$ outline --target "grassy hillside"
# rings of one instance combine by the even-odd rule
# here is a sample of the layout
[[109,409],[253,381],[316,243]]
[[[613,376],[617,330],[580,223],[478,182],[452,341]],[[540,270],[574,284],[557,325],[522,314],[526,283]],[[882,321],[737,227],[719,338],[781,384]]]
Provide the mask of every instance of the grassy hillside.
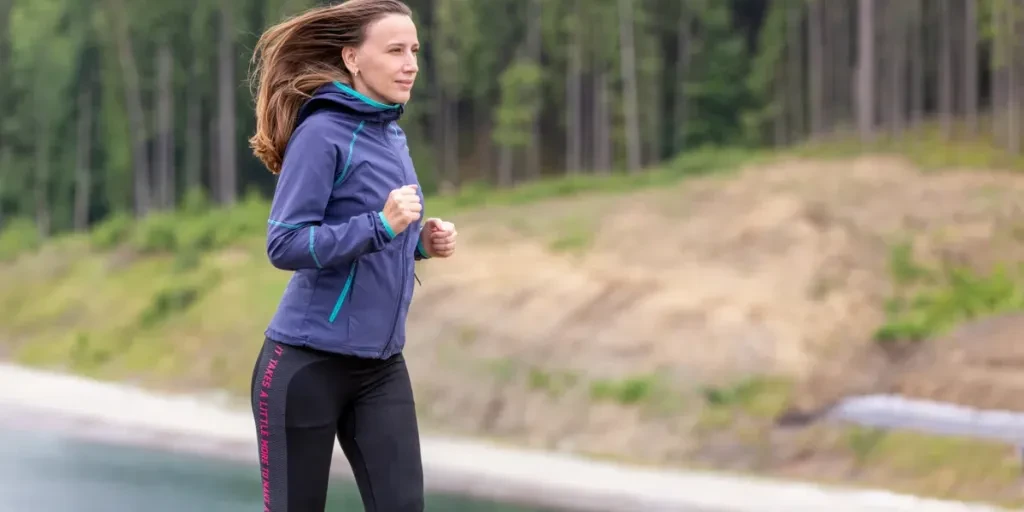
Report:
[[[410,319],[409,360],[426,429],[646,463],[698,466],[891,487],[907,491],[1008,502],[1020,499],[1014,454],[1008,447],[901,433],[880,433],[815,422],[797,427],[780,427],[775,419],[792,410],[816,411],[843,394],[895,387],[935,398],[987,404],[983,395],[962,392],[955,362],[946,362],[937,376],[918,363],[899,384],[872,378],[898,367],[902,354],[918,352],[966,322],[1024,309],[1024,282],[1019,274],[1024,246],[1019,214],[1024,208],[1024,180],[1015,173],[910,165],[917,157],[822,158],[841,153],[842,146],[818,146],[796,155],[765,155],[734,151],[695,152],[664,169],[639,175],[555,180],[501,193],[472,188],[457,196],[428,199],[429,214],[453,218],[460,226],[461,249],[456,259],[420,263],[421,280]],[[267,203],[251,198],[230,211],[211,209],[194,199],[179,213],[153,216],[138,224],[114,218],[92,232],[38,244],[30,229],[8,229],[0,237],[0,356],[22,362],[175,390],[223,389],[244,398],[255,354],[288,274],[271,268],[263,250]],[[913,384],[937,377],[949,384],[938,388]],[[957,159],[980,149],[960,148]]]

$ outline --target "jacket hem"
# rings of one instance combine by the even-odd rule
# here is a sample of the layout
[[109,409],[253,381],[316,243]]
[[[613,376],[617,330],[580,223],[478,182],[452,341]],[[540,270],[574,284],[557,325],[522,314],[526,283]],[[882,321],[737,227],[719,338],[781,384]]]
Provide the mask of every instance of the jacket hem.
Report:
[[401,347],[396,350],[393,346],[388,352],[382,352],[383,348],[375,350],[355,348],[336,341],[330,341],[291,336],[269,328],[264,333],[266,337],[274,341],[288,345],[292,345],[304,348],[309,348],[324,352],[345,356],[349,356],[367,359],[387,359],[401,352]]

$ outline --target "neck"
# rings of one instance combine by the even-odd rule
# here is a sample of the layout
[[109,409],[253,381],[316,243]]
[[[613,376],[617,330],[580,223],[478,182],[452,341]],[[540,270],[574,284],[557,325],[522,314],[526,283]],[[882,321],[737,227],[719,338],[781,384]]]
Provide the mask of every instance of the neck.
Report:
[[353,77],[352,87],[355,91],[368,98],[383,105],[390,106],[394,105],[394,103],[378,95],[368,87],[364,81],[359,76]]

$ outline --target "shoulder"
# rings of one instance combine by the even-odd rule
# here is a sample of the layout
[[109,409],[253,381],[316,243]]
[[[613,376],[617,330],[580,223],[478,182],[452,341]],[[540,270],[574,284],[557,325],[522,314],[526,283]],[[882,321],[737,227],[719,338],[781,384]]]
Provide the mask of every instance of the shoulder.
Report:
[[306,138],[329,141],[342,136],[351,136],[352,132],[358,127],[358,121],[339,113],[324,110],[320,110],[301,120],[294,129],[291,139]]
[[325,111],[319,111],[302,120],[294,129],[287,145],[286,152],[297,151],[307,151],[320,149],[344,152],[347,148],[355,133],[359,132],[359,122],[341,114]]

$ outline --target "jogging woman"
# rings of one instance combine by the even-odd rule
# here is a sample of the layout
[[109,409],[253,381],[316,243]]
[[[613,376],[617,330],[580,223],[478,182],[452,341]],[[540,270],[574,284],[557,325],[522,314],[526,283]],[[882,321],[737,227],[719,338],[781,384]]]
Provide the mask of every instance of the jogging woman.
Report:
[[264,510],[275,512],[318,512],[324,510],[334,438],[339,442],[352,467],[366,511],[420,511],[424,509],[423,475],[416,413],[410,379],[402,353],[406,340],[406,318],[413,293],[415,260],[449,257],[454,253],[456,233],[453,225],[435,218],[422,221],[422,196],[404,132],[398,125],[417,75],[418,38],[409,7],[397,0],[351,0],[340,4],[311,10],[267,30],[256,45],[256,132],[250,141],[255,154],[278,178],[268,222],[267,253],[274,267],[294,272],[265,334],[266,338],[254,369],[251,392],[259,449]]

